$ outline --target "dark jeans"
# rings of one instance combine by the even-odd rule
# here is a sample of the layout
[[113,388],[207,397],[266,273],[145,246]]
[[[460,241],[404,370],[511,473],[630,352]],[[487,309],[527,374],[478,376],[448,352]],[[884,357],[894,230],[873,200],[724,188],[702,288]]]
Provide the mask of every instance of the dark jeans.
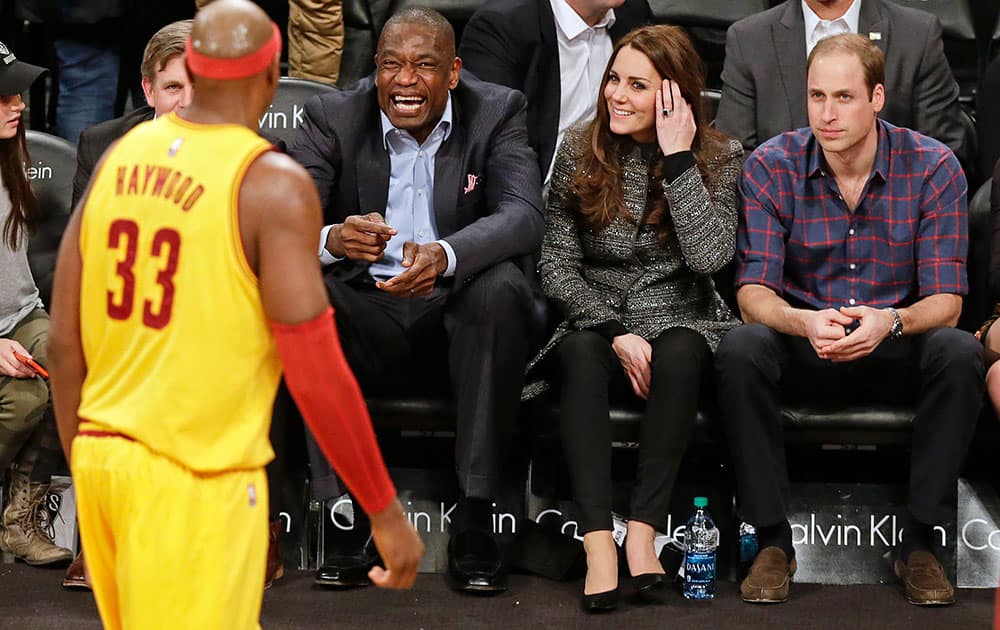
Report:
[[[591,331],[577,331],[566,337],[555,349],[561,388],[561,436],[578,509],[579,533],[612,529],[611,435],[609,392],[634,397],[620,361],[605,338]],[[639,453],[637,480],[632,496],[630,518],[661,528],[664,524],[678,470],[693,431],[701,392],[712,383],[712,353],[703,336],[689,328],[670,328],[652,341],[651,382],[640,426]]]
[[[441,285],[427,297],[396,297],[378,289],[370,281],[348,284],[328,275],[326,280],[344,353],[366,396],[426,393],[427,388],[443,389],[450,382],[457,409],[455,460],[460,489],[465,497],[484,499],[496,497],[501,465],[518,414],[524,369],[540,324],[536,319],[532,286],[518,267],[510,262],[503,262],[479,274],[459,289]],[[335,478],[313,443],[309,446],[317,498],[325,498],[339,494]]]
[[54,46],[59,67],[58,98],[56,121],[56,134],[76,144],[82,131],[95,124],[115,117],[114,103],[117,90],[119,63],[118,41],[110,22],[97,25],[68,25],[61,28],[54,41]]
[[762,324],[747,324],[729,331],[717,351],[719,401],[732,451],[741,513],[746,521],[761,528],[785,521],[789,500],[789,483],[785,458],[781,405],[787,393],[806,400],[824,399],[854,403],[897,400],[917,401],[912,440],[908,502],[909,513],[923,524],[941,524],[953,521],[958,475],[973,434],[983,398],[984,369],[982,347],[970,333],[952,328],[937,328],[923,334],[883,341],[870,356],[842,365],[818,358],[807,339],[780,334]]

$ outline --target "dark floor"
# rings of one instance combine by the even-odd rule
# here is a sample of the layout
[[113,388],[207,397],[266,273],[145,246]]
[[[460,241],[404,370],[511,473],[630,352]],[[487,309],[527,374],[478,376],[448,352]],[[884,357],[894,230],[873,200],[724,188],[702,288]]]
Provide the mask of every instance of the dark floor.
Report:
[[[541,578],[513,575],[509,592],[492,598],[467,597],[449,591],[440,575],[421,575],[411,592],[387,592],[369,588],[343,592],[314,589],[311,574],[292,571],[265,594],[262,618],[263,628],[414,628],[564,628],[580,626],[632,630],[639,628],[720,628],[870,629],[878,630],[935,628],[968,629],[991,628],[994,596],[993,590],[962,590],[957,604],[946,608],[922,609],[907,604],[895,586],[840,586],[794,585],[791,601],[779,606],[751,606],[739,601],[736,584],[722,583],[716,600],[709,603],[686,602],[680,595],[671,596],[665,604],[641,606],[627,601],[614,613],[600,617],[586,617],[576,606],[581,583],[560,583]],[[0,564],[0,627],[28,630],[46,628],[71,628],[79,630],[101,627],[90,593],[64,591],[59,585],[62,571],[32,568],[22,564]]]

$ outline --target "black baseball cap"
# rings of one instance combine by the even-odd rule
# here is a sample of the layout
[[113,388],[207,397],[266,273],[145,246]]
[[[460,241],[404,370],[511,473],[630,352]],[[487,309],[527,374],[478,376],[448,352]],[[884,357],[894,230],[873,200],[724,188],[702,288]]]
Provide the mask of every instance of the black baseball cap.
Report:
[[0,96],[13,96],[25,92],[34,82],[38,77],[48,70],[45,68],[19,61],[7,46],[0,42]]

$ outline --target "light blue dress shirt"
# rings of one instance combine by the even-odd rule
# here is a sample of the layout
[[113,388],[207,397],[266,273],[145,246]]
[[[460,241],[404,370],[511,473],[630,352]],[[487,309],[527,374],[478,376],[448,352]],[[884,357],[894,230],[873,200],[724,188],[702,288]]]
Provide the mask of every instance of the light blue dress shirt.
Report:
[[[407,270],[401,265],[404,242],[411,241],[422,244],[438,242],[446,252],[448,263],[444,276],[453,276],[456,265],[455,253],[447,242],[439,239],[433,211],[435,157],[443,142],[449,137],[452,125],[452,100],[449,94],[444,114],[421,146],[409,132],[394,127],[384,112],[380,112],[383,134],[383,144],[389,154],[390,168],[387,202],[384,215],[387,224],[397,230],[397,234],[388,241],[383,258],[369,267],[370,276],[379,280],[386,280]],[[330,254],[325,247],[329,231],[333,226],[326,226],[321,233],[320,258],[325,265],[341,260]]]

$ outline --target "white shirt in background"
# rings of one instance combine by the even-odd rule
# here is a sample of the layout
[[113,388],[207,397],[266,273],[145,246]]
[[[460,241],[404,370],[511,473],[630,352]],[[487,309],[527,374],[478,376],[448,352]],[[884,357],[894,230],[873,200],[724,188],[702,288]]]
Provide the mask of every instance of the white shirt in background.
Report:
[[854,0],[849,8],[841,17],[834,20],[823,20],[817,16],[804,0],[802,0],[803,16],[804,14],[806,55],[810,54],[815,45],[824,38],[844,33],[858,33],[861,0]]
[[[549,0],[554,14],[558,47],[560,75],[560,99],[559,122],[556,147],[557,149],[567,128],[581,121],[591,120],[596,114],[597,93],[600,87],[606,65],[614,47],[608,29],[615,23],[614,9],[609,9],[600,22],[591,28],[565,0]],[[551,163],[546,172],[545,181],[546,189],[551,172]]]

